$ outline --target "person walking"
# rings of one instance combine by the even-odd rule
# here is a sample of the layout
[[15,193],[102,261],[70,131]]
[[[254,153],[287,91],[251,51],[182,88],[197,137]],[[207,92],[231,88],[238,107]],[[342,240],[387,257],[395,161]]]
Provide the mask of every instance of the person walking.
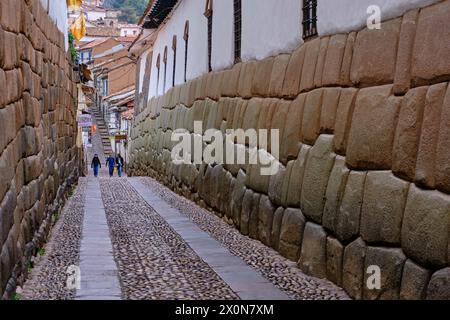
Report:
[[119,153],[116,158],[116,164],[118,168],[118,176],[121,177],[122,175],[123,168],[124,164],[124,160],[121,155],[120,153]]
[[101,168],[101,163],[99,159],[97,154],[95,154],[91,163],[91,168],[92,168],[94,172],[94,176],[98,178],[99,168]]
[[109,155],[108,159],[107,157],[106,165],[109,169],[109,173],[110,177],[113,177],[114,173],[115,165],[115,158],[111,155]]

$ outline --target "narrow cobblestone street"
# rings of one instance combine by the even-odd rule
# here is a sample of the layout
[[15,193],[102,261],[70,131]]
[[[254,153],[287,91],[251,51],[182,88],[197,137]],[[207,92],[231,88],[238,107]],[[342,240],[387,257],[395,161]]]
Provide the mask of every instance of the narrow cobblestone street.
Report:
[[[150,178],[107,177],[107,170],[103,164],[98,180],[89,172],[89,176],[82,179],[56,225],[46,249],[46,254],[38,259],[29,279],[23,287],[23,299],[124,299],[141,300],[186,299],[190,300],[209,299],[346,299],[347,295],[329,282],[304,275],[295,265],[261,243],[242,235],[218,217],[177,194]],[[67,271],[71,265],[79,266],[81,274],[81,287],[78,291],[66,289]],[[100,137],[96,134],[92,140],[92,148],[88,148],[87,164],[95,153],[99,154],[101,160],[105,159]]]

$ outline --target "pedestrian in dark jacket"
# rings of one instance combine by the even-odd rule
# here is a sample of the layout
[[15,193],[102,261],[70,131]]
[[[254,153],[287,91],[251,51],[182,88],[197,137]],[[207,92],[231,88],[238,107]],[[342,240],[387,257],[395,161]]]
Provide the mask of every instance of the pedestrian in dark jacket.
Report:
[[120,154],[118,154],[116,158],[116,164],[118,168],[118,174],[120,178],[122,175],[123,168],[124,164],[124,160]]
[[109,173],[110,177],[113,177],[114,173],[115,163],[115,158],[111,155],[107,158],[106,165],[109,169]]
[[94,176],[98,178],[99,168],[101,168],[101,163],[99,159],[97,154],[95,154],[91,163],[91,168],[92,168],[94,172]]

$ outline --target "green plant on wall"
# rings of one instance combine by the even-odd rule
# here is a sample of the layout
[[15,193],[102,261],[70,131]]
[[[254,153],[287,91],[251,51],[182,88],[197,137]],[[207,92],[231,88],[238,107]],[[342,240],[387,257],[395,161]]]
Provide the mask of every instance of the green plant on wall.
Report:
[[73,62],[74,60],[75,62],[78,58],[78,53],[74,45],[75,38],[71,32],[69,32],[69,48]]

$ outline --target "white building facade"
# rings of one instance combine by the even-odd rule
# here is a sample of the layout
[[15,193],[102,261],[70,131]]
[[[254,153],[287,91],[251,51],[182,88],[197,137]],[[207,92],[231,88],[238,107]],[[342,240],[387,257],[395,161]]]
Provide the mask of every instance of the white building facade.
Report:
[[[410,9],[424,7],[440,1],[436,0],[285,0],[195,0],[167,1],[161,0],[154,3],[175,2],[172,12],[157,28],[153,47],[140,56],[141,64],[139,77],[141,81],[145,73],[147,55],[152,54],[148,99],[164,94],[173,86],[198,77],[208,72],[230,68],[238,61],[260,60],[278,54],[291,52],[305,41],[305,26],[313,27],[312,36],[321,36],[360,30],[369,21],[383,21],[402,15]],[[236,37],[240,37],[240,52],[236,53]],[[305,14],[315,21],[303,21]],[[145,91],[141,82],[138,94]],[[240,26],[240,31],[236,33],[236,21]],[[207,24],[211,21],[210,30]]]

